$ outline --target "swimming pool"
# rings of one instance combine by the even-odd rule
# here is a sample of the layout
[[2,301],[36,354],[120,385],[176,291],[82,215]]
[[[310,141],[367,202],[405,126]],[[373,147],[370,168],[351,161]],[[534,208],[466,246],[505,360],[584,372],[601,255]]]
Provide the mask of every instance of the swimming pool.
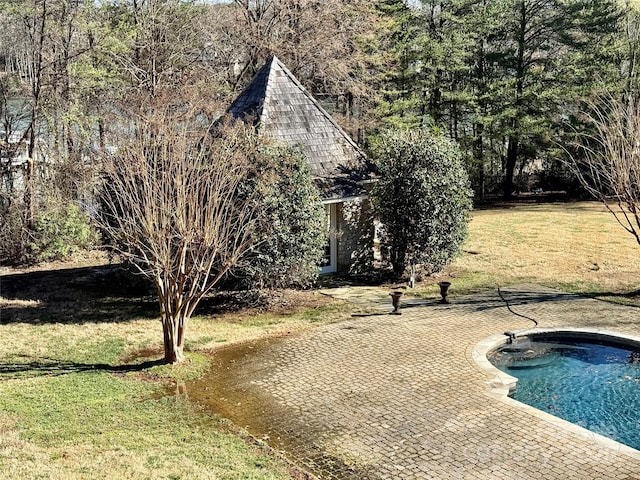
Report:
[[487,357],[494,366],[509,375],[517,378],[517,384],[509,395],[514,399],[636,449],[640,449],[640,346],[625,340],[617,341],[610,336],[585,335],[565,333],[549,333],[516,338],[512,343],[507,343],[490,352]]

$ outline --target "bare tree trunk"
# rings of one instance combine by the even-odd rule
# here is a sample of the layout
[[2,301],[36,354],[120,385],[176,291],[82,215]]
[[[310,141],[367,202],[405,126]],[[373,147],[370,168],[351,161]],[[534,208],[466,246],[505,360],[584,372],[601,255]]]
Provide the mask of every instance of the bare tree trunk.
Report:
[[[509,136],[508,141],[506,160],[505,171],[504,196],[507,199],[512,198],[514,193],[514,174],[517,161],[519,140],[517,135],[514,134]],[[517,128],[517,122],[513,121],[516,124],[513,129]]]
[[[485,38],[480,38],[478,43],[477,56],[476,78],[479,82],[478,92],[479,104],[479,111],[483,119],[474,123],[474,133],[475,137],[474,146],[474,154],[478,167],[478,178],[479,190],[478,195],[481,200],[485,199],[486,180],[484,142],[485,127],[484,122],[487,115],[487,110],[486,89],[487,91],[485,65],[486,59]],[[486,7],[486,2],[483,2],[483,7]]]
[[26,25],[31,44],[34,49],[33,72],[30,79],[31,87],[32,116],[28,130],[28,139],[27,166],[25,182],[25,194],[24,199],[27,230],[33,230],[35,213],[35,153],[39,122],[40,100],[43,70],[43,60],[45,45],[45,31],[48,15],[47,0],[43,0],[39,13],[34,11],[32,19],[27,19]]
[[193,310],[191,306],[195,306],[199,300],[199,294],[187,293],[190,289],[188,288],[189,278],[183,274],[189,269],[186,263],[186,249],[180,247],[179,251],[183,254],[175,254],[179,259],[177,266],[177,272],[172,273],[166,272],[162,275],[157,275],[155,279],[157,285],[158,299],[160,307],[164,341],[164,359],[166,363],[173,364],[184,361],[184,347],[187,325]]
[[526,45],[526,31],[529,20],[527,13],[527,6],[525,0],[521,0],[519,4],[519,25],[517,33],[517,42],[518,46],[516,62],[516,79],[515,104],[516,108],[515,117],[512,121],[511,130],[508,140],[505,175],[504,193],[504,197],[508,199],[512,197],[514,192],[514,173],[518,157],[520,140],[519,131],[520,125],[519,118],[524,87],[524,80],[526,73],[524,56]]
[[186,330],[186,320],[188,319],[172,317],[165,312],[162,319],[164,343],[164,361],[169,364],[180,363],[184,361],[184,342]]
[[27,160],[26,169],[24,201],[25,205],[25,210],[26,228],[30,231],[34,230],[35,207],[35,147],[36,137],[34,131],[37,113],[34,108],[29,135]]
[[478,121],[475,125],[475,131],[474,154],[478,167],[478,176],[479,192],[476,192],[481,200],[485,199],[486,180],[484,146],[484,124]]

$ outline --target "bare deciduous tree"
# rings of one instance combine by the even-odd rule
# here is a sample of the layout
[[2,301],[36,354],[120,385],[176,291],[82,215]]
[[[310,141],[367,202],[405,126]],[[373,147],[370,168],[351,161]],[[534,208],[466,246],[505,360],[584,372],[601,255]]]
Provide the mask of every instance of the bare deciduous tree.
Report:
[[356,0],[234,0],[232,4],[209,6],[212,13],[209,18],[212,26],[205,29],[210,45],[222,45],[216,51],[216,62],[226,59],[230,90],[236,91],[248,82],[272,54],[276,54],[302,83],[315,95],[331,99],[341,124],[354,131],[364,127],[361,112],[363,108],[372,106],[370,102],[377,92],[371,86],[369,82],[373,66],[366,51],[370,33],[379,21],[372,1]]
[[640,104],[638,99],[630,95],[615,97],[608,93],[601,93],[593,98],[588,104],[588,111],[585,115],[587,122],[593,129],[593,133],[589,135],[582,135],[582,140],[579,145],[580,155],[572,155],[572,166],[579,180],[589,193],[602,202],[623,228],[635,237],[636,241],[640,244]]
[[157,290],[163,328],[165,362],[177,363],[182,361],[187,324],[199,302],[243,256],[256,246],[257,240],[254,234],[259,218],[258,204],[255,192],[247,192],[241,185],[255,172],[251,159],[260,142],[252,131],[241,126],[227,128],[222,135],[211,137],[208,128],[197,124],[198,115],[183,115],[167,107],[149,117],[140,118],[131,139],[120,143],[116,153],[107,155],[105,161],[105,206],[101,223],[121,254],[153,282]]

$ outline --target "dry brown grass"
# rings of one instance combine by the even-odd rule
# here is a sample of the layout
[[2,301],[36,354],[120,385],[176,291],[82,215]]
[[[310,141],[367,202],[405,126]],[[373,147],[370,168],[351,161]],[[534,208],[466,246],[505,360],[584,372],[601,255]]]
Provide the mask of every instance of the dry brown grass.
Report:
[[41,302],[37,300],[31,300],[9,299],[0,296],[0,308],[28,308],[30,307],[35,308],[41,306]]
[[42,271],[76,268],[90,267],[109,264],[110,260],[106,251],[96,249],[88,251],[84,250],[76,253],[63,260],[58,260],[31,265],[22,266],[18,267],[0,266],[0,275],[6,275],[20,273],[30,273]]
[[[0,343],[0,358],[51,356],[52,345],[56,346],[57,358],[83,358],[98,345],[102,355],[108,350],[121,352],[118,356],[119,360],[130,357],[143,350],[151,357],[162,358],[162,332],[157,303],[153,295],[132,292],[116,283],[108,267],[82,267],[82,262],[64,262],[26,270],[5,269],[6,274],[0,277],[0,320],[4,335],[13,341]],[[241,342],[268,336],[281,336],[326,322],[348,317],[351,312],[349,306],[312,291],[285,291],[272,294],[269,308],[235,308],[217,300],[199,311],[189,324],[187,335],[187,351],[208,351],[225,344]]]
[[623,230],[601,204],[594,202],[521,205],[475,211],[470,225],[469,236],[463,248],[464,252],[450,267],[446,273],[457,280],[458,288],[473,290],[478,288],[493,287],[521,282],[532,282],[564,289],[572,292],[603,295],[632,293],[640,287],[640,247],[631,235]]

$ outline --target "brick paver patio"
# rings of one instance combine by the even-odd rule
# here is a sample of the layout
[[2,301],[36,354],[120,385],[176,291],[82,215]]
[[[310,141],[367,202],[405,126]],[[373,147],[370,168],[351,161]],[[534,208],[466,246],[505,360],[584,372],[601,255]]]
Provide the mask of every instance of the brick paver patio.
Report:
[[510,330],[532,328],[534,318],[541,327],[565,326],[598,328],[640,335],[639,310],[566,294],[536,286],[523,286],[494,292],[454,299],[450,305],[434,304],[403,309],[402,315],[355,316],[352,320],[318,328],[303,334],[268,342],[223,368],[231,372],[223,401],[229,403],[228,416],[238,423],[248,418],[236,415],[231,404],[241,405],[244,412],[251,411],[252,421],[246,421],[248,430],[282,450],[293,460],[322,478],[347,479],[640,479],[640,453],[600,441],[599,437],[568,427],[549,416],[536,414],[513,400],[497,398],[488,385],[489,377],[472,358],[473,347],[484,338]]

